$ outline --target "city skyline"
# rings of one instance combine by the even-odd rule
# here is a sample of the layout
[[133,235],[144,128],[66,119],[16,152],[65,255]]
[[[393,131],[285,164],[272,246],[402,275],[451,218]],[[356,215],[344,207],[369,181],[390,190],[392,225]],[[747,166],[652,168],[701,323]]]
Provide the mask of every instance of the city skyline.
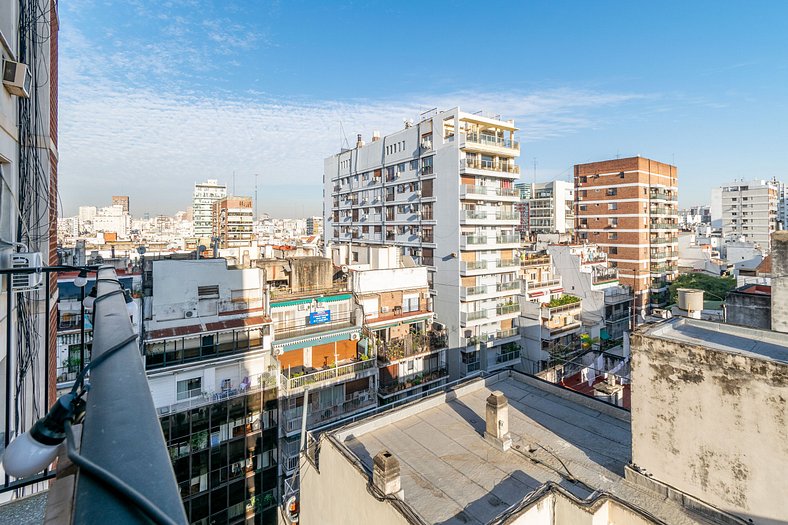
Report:
[[[305,216],[321,213],[322,160],[360,132],[368,142],[374,129],[386,135],[432,107],[490,111],[520,124],[522,180],[531,182],[536,160],[536,181],[568,180],[573,164],[638,154],[677,165],[684,175],[679,192],[681,207],[709,202],[708,187],[740,178],[780,178],[780,123],[788,112],[781,86],[788,75],[786,59],[778,53],[786,39],[776,26],[786,7],[773,5],[770,12],[710,9],[710,4],[642,6],[612,4],[510,7],[496,34],[525,34],[515,38],[467,38],[477,20],[485,20],[485,6],[467,5],[450,10],[436,6],[411,6],[375,13],[361,7],[305,4],[249,8],[236,4],[166,2],[160,6],[146,0],[116,7],[84,0],[62,7],[61,114],[61,192],[64,216],[74,213],[81,200],[102,201],[117,193],[130,195],[134,214],[172,213],[187,206],[193,182],[216,177],[231,188],[234,170],[237,194],[252,195],[257,173],[260,211],[276,216],[299,214]],[[416,12],[422,21],[431,15],[457,30],[453,34],[417,29]],[[727,38],[741,27],[757,24],[762,30],[743,41]],[[363,74],[349,73],[337,64],[343,56],[362,65]],[[641,20],[651,20],[659,35],[643,34]],[[380,33],[380,19],[406,30]],[[589,22],[598,24],[602,31],[588,32]],[[415,40],[402,37],[415,31],[422,35]],[[314,38],[328,29],[331,39]],[[615,19],[615,32],[603,29]]]

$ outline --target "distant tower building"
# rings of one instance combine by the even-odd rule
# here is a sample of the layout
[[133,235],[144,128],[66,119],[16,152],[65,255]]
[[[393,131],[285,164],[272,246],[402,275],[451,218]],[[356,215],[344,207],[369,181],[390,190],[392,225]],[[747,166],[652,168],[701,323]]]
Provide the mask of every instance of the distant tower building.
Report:
[[213,236],[218,238],[220,248],[226,248],[251,245],[253,238],[253,203],[251,197],[241,197],[229,196],[213,202]]
[[124,213],[129,213],[129,196],[112,196],[112,205],[118,205],[122,206]]
[[520,215],[520,225],[517,229],[522,239],[526,239],[530,235],[529,220],[529,205],[532,193],[533,187],[532,183],[516,183],[515,187],[520,193],[520,202],[515,204],[516,209]]
[[518,205],[520,213],[520,228],[521,234],[552,233],[571,233],[574,228],[574,187],[572,183],[561,181],[552,181],[541,183],[519,183],[515,185],[520,191],[521,201]]
[[199,183],[195,183],[193,195],[193,222],[194,236],[200,238],[208,238],[212,236],[213,232],[213,203],[227,196],[227,190],[226,185],[220,185],[216,179],[210,179],[205,182]]
[[323,217],[308,217],[306,220],[306,231],[307,235],[323,235]]
[[676,167],[641,157],[633,157],[584,164],[574,165],[576,205],[576,241],[583,243],[595,243],[607,252],[611,266],[618,268],[620,282],[633,288],[638,311],[666,305],[668,298],[668,286],[678,273],[678,187]]
[[779,183],[765,180],[753,180],[749,181],[741,181],[722,186],[720,193],[722,217],[722,235],[727,240],[737,240],[741,239],[758,244],[761,249],[766,252],[770,251],[771,235],[777,228],[779,199]]

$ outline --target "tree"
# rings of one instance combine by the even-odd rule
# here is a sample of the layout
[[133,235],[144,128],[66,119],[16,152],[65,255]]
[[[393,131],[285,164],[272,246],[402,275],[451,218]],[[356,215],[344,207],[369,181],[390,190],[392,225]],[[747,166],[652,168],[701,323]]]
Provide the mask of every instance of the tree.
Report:
[[677,303],[678,288],[688,288],[702,290],[711,296],[706,299],[719,300],[724,300],[727,294],[735,288],[736,280],[731,277],[716,277],[702,273],[690,273],[681,275],[671,283],[669,290],[671,303]]

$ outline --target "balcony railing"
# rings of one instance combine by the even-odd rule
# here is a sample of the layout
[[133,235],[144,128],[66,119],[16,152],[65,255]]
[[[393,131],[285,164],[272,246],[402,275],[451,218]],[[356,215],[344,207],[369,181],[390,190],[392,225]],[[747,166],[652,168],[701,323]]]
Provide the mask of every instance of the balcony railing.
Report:
[[464,324],[470,322],[485,319],[487,318],[487,313],[485,309],[481,311],[465,312],[461,312],[462,320]]
[[651,200],[657,200],[676,201],[678,197],[672,193],[663,191],[652,191],[649,195]]
[[485,236],[471,235],[462,235],[461,240],[462,244],[467,245],[483,245],[489,243],[489,238]]
[[328,368],[311,372],[301,373],[299,372],[293,373],[293,377],[288,377],[289,372],[283,370],[280,379],[280,386],[289,393],[310,385],[321,383],[333,382],[338,379],[357,374],[376,367],[376,361],[373,357],[368,359],[337,366],[332,366]]
[[292,321],[277,323],[274,327],[274,332],[276,340],[281,340],[304,336],[322,332],[344,329],[354,326],[355,318],[352,314],[348,313],[337,314],[331,311],[331,321],[317,324],[308,324],[308,317],[298,321]]
[[520,221],[520,214],[516,212],[496,212],[495,219],[499,221]]
[[461,297],[464,298],[482,295],[488,293],[488,287],[483,285],[481,286],[465,287],[461,287]]
[[520,359],[520,354],[521,352],[519,347],[519,348],[507,350],[509,351],[502,352],[496,355],[496,363],[499,364]]
[[[136,339],[130,339],[134,334],[114,268],[106,267],[98,271],[97,291],[99,296],[94,303],[94,333],[92,356],[94,363],[102,359],[100,366],[94,366],[90,375],[90,384],[79,452],[85,459],[120,475],[124,483],[142,495],[175,523],[186,524],[187,520],[170,459],[148,384]],[[74,519],[81,523],[139,523],[142,514],[125,500],[120,498],[107,483],[80,469],[73,488],[73,504],[71,517],[60,516],[64,522]],[[117,348],[118,343],[128,339],[124,346]]]
[[605,304],[611,305],[633,300],[633,295],[626,293],[613,293],[605,295]]
[[519,235],[515,235],[501,235],[496,237],[496,242],[499,244],[504,244],[519,243],[520,239]]
[[515,259],[502,259],[497,261],[496,266],[499,268],[515,268],[519,266],[519,260]]
[[[310,427],[326,423],[349,414],[375,405],[377,397],[376,393],[372,388],[345,395],[345,401],[339,404],[314,411],[309,411],[307,415],[307,426]],[[296,409],[288,410],[284,412],[284,426],[285,432],[290,433],[300,430],[302,422],[303,406]]]
[[550,264],[550,255],[544,255],[546,256],[528,257],[522,258],[520,262],[521,267],[527,267],[543,265]]
[[469,132],[471,133],[466,133],[466,142],[469,142],[486,146],[520,150],[519,142],[492,135],[486,135],[488,134]]
[[519,329],[516,327],[507,329],[497,330],[495,336],[496,339],[504,339],[517,336],[519,335]]
[[380,386],[380,392],[383,396],[387,396],[413,388],[430,385],[448,376],[448,370],[445,368],[439,368],[439,369],[423,373],[406,376],[397,378],[397,382],[383,383]]
[[483,260],[478,261],[462,261],[460,267],[462,271],[470,271],[486,269],[488,266],[488,262]]
[[217,332],[203,332],[188,336],[168,338],[163,340],[148,341],[144,343],[145,365],[148,370],[174,365],[214,358],[257,350],[270,346],[271,340],[270,335],[264,333],[268,329],[268,325],[255,328],[247,328]]
[[520,312],[520,305],[516,303],[512,303],[514,304],[498,305],[496,308],[496,313],[498,316],[507,315]]
[[652,244],[672,244],[677,242],[678,241],[678,237],[673,236],[675,237],[651,237],[648,241]]
[[527,285],[529,290],[541,289],[546,287],[557,286],[561,284],[561,279],[549,279],[551,280],[539,281],[527,281]]
[[508,188],[492,186],[468,185],[461,185],[461,198],[470,195],[514,197],[519,197],[519,190],[512,188]]
[[496,284],[496,291],[500,292],[509,291],[519,291],[520,287],[520,281],[509,281],[511,282],[500,283]]
[[654,222],[653,222],[649,225],[651,229],[678,229],[678,224],[674,223]]
[[198,391],[194,393],[194,397],[168,405],[159,406],[158,410],[160,414],[172,413],[179,412],[212,404],[217,402],[231,399],[268,389],[272,389],[276,387],[276,376],[266,372],[246,377],[244,381],[236,387],[230,387],[217,391],[210,390],[206,391]]
[[496,161],[485,160],[474,158],[461,159],[461,168],[476,169],[515,174],[520,174],[520,167],[511,162],[507,163]]

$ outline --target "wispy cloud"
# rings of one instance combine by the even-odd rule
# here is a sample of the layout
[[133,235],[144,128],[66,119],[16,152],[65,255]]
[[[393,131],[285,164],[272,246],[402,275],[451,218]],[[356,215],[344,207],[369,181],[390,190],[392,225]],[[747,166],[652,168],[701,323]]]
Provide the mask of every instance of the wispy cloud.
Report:
[[[63,28],[61,49],[60,152],[61,194],[67,215],[84,203],[99,204],[115,193],[128,193],[137,204],[132,211],[171,212],[189,206],[192,184],[198,180],[214,177],[229,183],[236,170],[239,192],[251,192],[255,174],[260,174],[260,208],[281,215],[293,214],[293,201],[306,200],[307,213],[320,211],[323,158],[338,151],[344,140],[342,128],[351,144],[357,132],[368,138],[374,129],[386,133],[401,127],[403,118],[414,118],[431,107],[504,112],[503,117],[516,119],[522,140],[535,141],[565,135],[600,125],[600,110],[643,100],[643,95],[562,88],[529,92],[493,92],[459,91],[447,94],[415,93],[387,99],[309,100],[275,97],[251,91],[245,93],[187,90],[190,76],[211,67],[212,58],[258,45],[266,37],[228,20],[206,19],[199,24],[183,18],[163,4],[162,38],[101,49],[73,27]],[[206,48],[194,47],[191,34],[199,29],[213,43]],[[268,191],[275,186],[293,186],[290,203]],[[147,3],[136,3],[137,9],[152,17]],[[224,59],[224,67],[234,67]]]

